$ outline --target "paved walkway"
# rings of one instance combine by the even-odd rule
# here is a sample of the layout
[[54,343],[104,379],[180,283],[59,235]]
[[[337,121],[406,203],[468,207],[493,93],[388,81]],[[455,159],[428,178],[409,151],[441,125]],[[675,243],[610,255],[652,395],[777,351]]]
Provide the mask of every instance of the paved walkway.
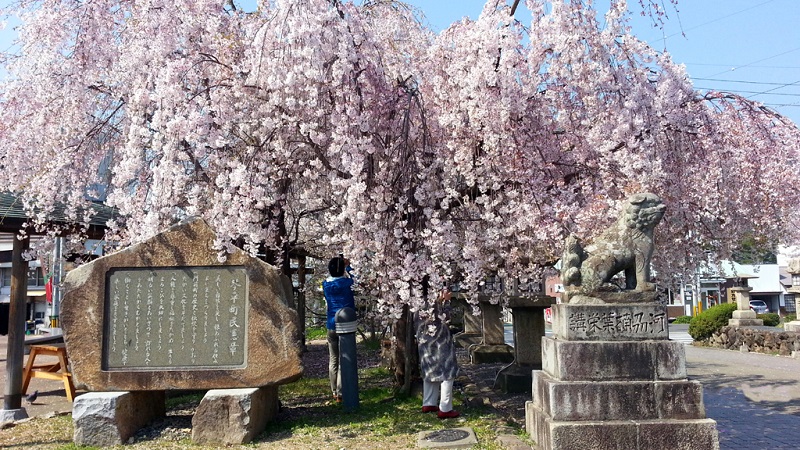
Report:
[[[38,417],[56,414],[71,412],[73,403],[67,400],[63,382],[55,380],[51,380],[39,378],[33,378],[30,383],[27,394],[38,391],[38,397],[34,403],[30,404],[23,397],[22,406],[26,411],[29,417]],[[5,394],[6,389],[6,380],[7,336],[0,336],[0,387]],[[56,362],[58,358],[52,357],[42,357],[41,362]],[[39,357],[35,361],[40,362]],[[1,410],[4,404],[0,404]],[[27,362],[27,355],[24,360]],[[78,395],[83,391],[78,391]]]
[[686,346],[687,368],[690,378],[702,382],[707,416],[716,420],[722,450],[800,450],[800,360],[783,357],[718,349]]

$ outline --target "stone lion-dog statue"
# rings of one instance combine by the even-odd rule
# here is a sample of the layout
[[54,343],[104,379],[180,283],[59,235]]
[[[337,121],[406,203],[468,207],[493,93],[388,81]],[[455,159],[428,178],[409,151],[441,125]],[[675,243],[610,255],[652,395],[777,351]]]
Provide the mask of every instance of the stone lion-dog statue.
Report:
[[595,239],[593,243],[584,248],[576,236],[571,235],[566,239],[562,260],[561,276],[564,284],[568,291],[579,291],[587,294],[600,291],[619,291],[618,287],[611,283],[611,279],[620,272],[624,271],[626,290],[641,291],[655,291],[656,287],[650,280],[650,263],[654,247],[653,233],[655,227],[663,217],[666,207],[659,196],[651,193],[639,193],[628,198],[623,211],[618,220]]

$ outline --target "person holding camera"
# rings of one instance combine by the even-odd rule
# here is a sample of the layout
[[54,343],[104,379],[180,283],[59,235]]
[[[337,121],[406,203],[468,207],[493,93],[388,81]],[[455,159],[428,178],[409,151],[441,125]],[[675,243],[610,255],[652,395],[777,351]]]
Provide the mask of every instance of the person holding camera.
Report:
[[339,336],[336,332],[335,321],[336,313],[343,308],[348,307],[355,309],[355,301],[352,287],[355,281],[350,276],[351,268],[348,261],[341,254],[337,257],[333,258],[329,261],[328,268],[330,276],[322,282],[323,293],[327,306],[327,339],[329,351],[329,372],[330,384],[333,397],[336,402],[342,402],[342,385],[340,367]]

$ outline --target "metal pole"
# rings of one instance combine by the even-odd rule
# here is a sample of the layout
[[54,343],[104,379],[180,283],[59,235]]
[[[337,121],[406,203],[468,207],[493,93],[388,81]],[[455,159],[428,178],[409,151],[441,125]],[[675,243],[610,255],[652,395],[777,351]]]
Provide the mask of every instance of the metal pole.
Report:
[[356,410],[359,406],[357,359],[355,333],[357,326],[356,312],[353,308],[346,307],[339,310],[335,317],[336,327],[336,331],[339,337],[340,365],[339,369],[341,374],[343,404],[346,410]]
[[63,278],[63,257],[62,257],[64,238],[62,237],[56,237],[55,242],[52,285],[52,313],[50,319],[50,328],[57,328],[60,326],[59,322],[60,304],[63,293],[61,285],[61,282]]
[[298,268],[297,273],[299,284],[299,290],[296,305],[298,317],[300,337],[301,351],[306,351],[306,339],[305,335],[306,327],[306,296],[305,292],[306,280],[306,255],[299,255],[297,259],[298,261]]
[[4,404],[4,410],[15,410],[21,408],[23,363],[24,355],[25,325],[28,262],[23,257],[23,252],[29,248],[29,238],[19,239],[15,236],[13,240],[12,257],[12,272],[7,350],[6,369],[6,382]]

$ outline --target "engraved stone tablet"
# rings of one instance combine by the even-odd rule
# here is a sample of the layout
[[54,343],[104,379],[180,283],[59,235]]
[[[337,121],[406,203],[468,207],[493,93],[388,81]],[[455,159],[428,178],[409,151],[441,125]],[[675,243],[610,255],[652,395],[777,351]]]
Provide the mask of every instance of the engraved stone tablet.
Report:
[[666,306],[654,303],[591,305],[575,305],[570,303],[554,305],[553,326],[553,334],[557,339],[572,340],[594,340],[598,341],[629,340],[665,340],[669,338],[667,321]]
[[92,391],[126,391],[180,389],[227,389],[260,387],[291,382],[302,375],[296,313],[288,305],[289,292],[277,269],[237,249],[221,263],[213,246],[217,236],[203,220],[193,219],[159,234],[148,240],[75,269],[65,279],[66,291],[60,315],[74,380]]
[[103,368],[107,370],[173,368],[192,370],[207,368],[243,367],[245,363],[248,285],[247,275],[244,267],[185,267],[172,269],[152,269],[124,268],[112,269],[107,274],[106,321]]

